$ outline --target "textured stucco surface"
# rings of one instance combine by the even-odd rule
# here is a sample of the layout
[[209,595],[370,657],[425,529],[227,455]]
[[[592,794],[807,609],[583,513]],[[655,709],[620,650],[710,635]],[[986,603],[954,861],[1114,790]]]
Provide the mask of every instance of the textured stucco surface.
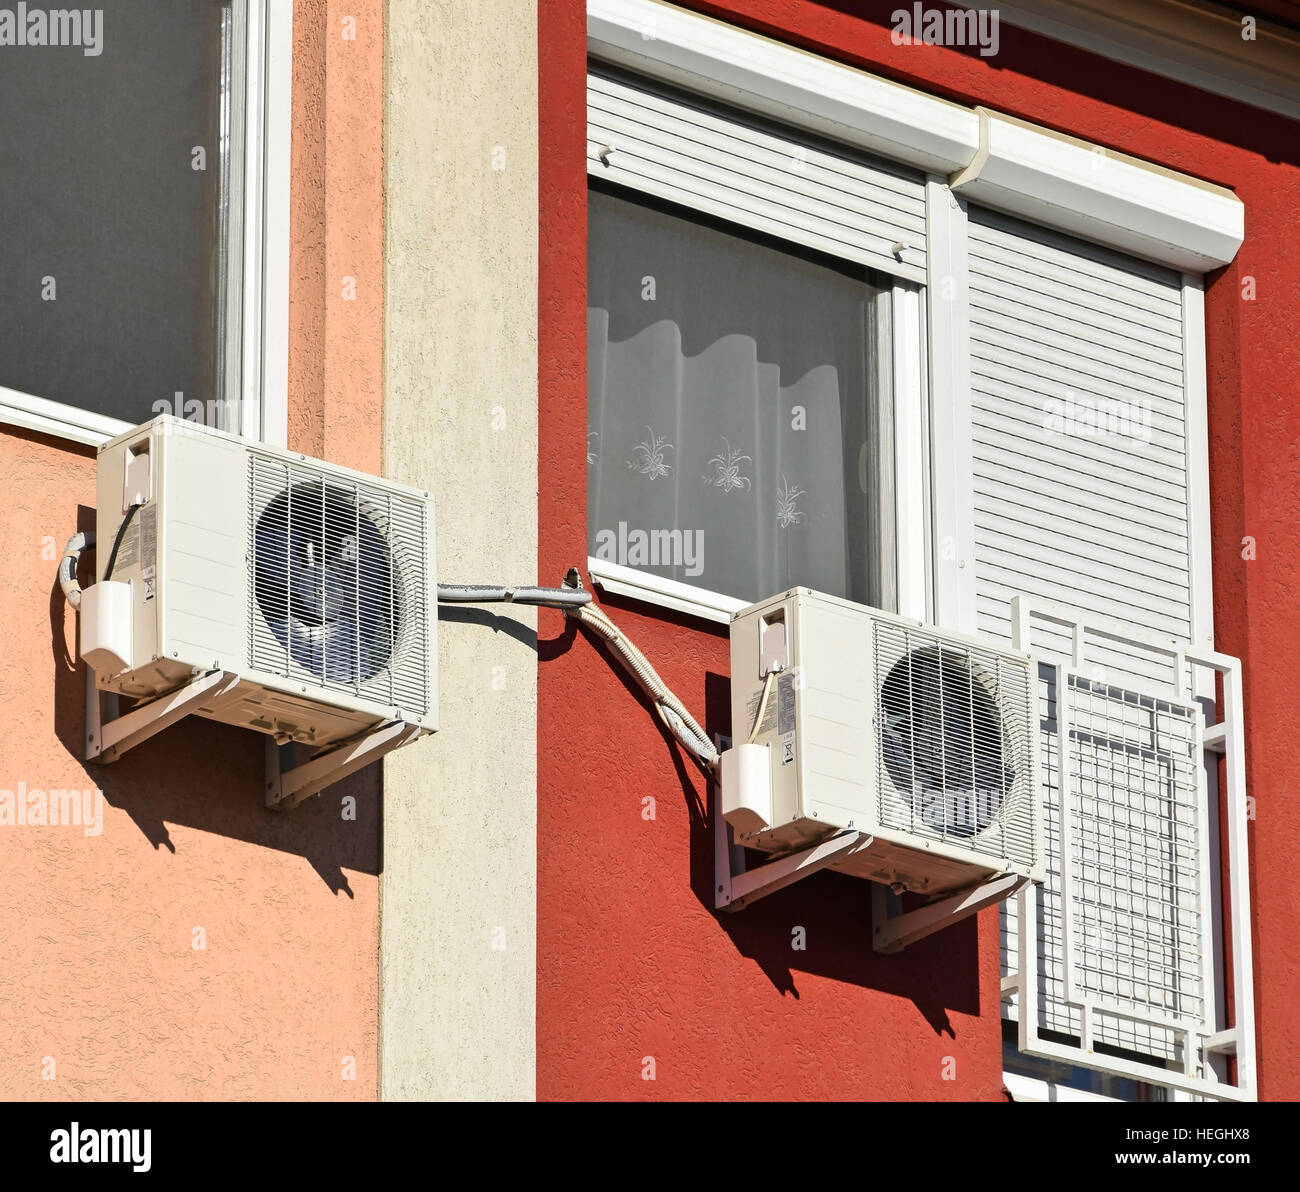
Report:
[[[1002,1095],[997,916],[993,910],[892,957],[871,954],[868,887],[836,874],[820,874],[732,917],[711,912],[712,849],[702,781],[665,741],[636,695],[586,640],[550,649],[539,690],[538,1095],[544,1099],[997,1099]],[[1246,240],[1235,263],[1209,278],[1206,297],[1216,627],[1218,647],[1245,659],[1249,780],[1258,808],[1252,852],[1261,1097],[1295,1099],[1300,1022],[1295,1001],[1300,885],[1293,859],[1300,847],[1300,780],[1289,743],[1300,709],[1294,670],[1300,627],[1300,400],[1300,342],[1291,330],[1300,304],[1300,243],[1293,231],[1300,181],[1294,124],[1003,25],[999,55],[988,59],[940,46],[892,44],[888,4],[864,10],[846,0],[749,0],[688,6],[960,102],[988,106],[1234,188],[1246,205]],[[584,3],[555,0],[540,28],[541,100],[540,553],[544,574],[585,553],[585,288]],[[727,650],[724,634],[699,622],[610,599],[616,618],[710,730],[727,731]],[[562,633],[557,614],[542,613],[542,639]],[[791,949],[793,928],[806,928],[806,951]],[[1256,558],[1241,557],[1246,534],[1256,539]],[[646,796],[656,799],[656,819],[642,818]],[[655,1080],[644,1080],[646,1056],[655,1058]],[[1247,277],[1257,282],[1253,300],[1241,297]]]
[[[7,563],[0,584],[4,664],[0,671],[0,788],[103,789],[103,834],[87,837],[78,826],[0,826],[0,997],[8,1023],[0,1036],[0,1097],[12,1099],[368,1099],[374,1097],[378,807],[374,779],[363,776],[286,816],[262,807],[263,743],[257,735],[196,719],[184,720],[107,768],[80,762],[84,711],[83,670],[75,663],[76,623],[54,581],[54,561],[43,556],[43,535],[62,541],[78,523],[93,526],[94,459],[39,437],[0,432],[0,466],[8,495],[0,515],[0,548]],[[357,797],[357,821],[340,820],[340,795]],[[343,1079],[348,1056],[355,1058],[355,1080]]]
[[[537,13],[531,1],[501,0],[471,5],[438,5],[392,0],[388,7],[387,64],[384,466],[388,476],[429,487],[437,502],[438,575],[445,582],[532,582],[537,564],[537,188]],[[534,1095],[536,618],[525,610],[499,605],[497,611],[444,611],[439,631],[441,732],[384,760],[384,861],[381,882],[381,1098],[530,1098]]]
[[[6,562],[0,581],[0,788],[103,788],[103,833],[87,838],[78,827],[0,826],[0,997],[7,1023],[0,1035],[0,1097],[14,1099],[372,1099],[376,1096],[379,815],[377,766],[285,815],[263,807],[263,737],[191,717],[107,767],[83,765],[84,674],[75,661],[76,624],[55,583],[56,555],[74,528],[94,528],[94,457],[87,449],[0,427],[0,549]],[[377,471],[382,207],[377,162],[381,130],[382,4],[348,4],[370,38],[362,64],[340,61],[338,16],[321,0],[298,0],[295,11],[290,350],[290,444],[305,452]],[[355,273],[367,298],[335,313],[333,272]],[[343,797],[356,798],[356,820],[341,818]]]

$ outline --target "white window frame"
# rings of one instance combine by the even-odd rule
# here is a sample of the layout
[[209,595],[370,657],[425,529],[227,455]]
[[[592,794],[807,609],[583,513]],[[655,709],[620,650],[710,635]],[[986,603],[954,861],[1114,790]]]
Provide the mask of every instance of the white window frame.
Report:
[[[911,597],[908,611],[963,633],[975,630],[971,439],[966,208],[970,200],[1174,269],[1183,274],[1193,648],[1213,657],[1213,640],[1204,323],[1202,276],[1232,260],[1244,237],[1244,206],[1230,191],[986,109],[962,107],[716,20],[651,0],[588,0],[588,51],[592,57],[927,171],[927,280],[925,295],[926,396],[921,410],[931,413],[920,465],[930,467],[921,498],[929,503],[924,521],[931,540],[921,554],[927,574],[925,610]],[[608,589],[664,605],[728,620],[737,603],[591,559],[592,575]],[[1008,1073],[1008,1087],[1049,1100],[1108,1099],[1053,1094],[1053,1087]],[[913,504],[902,530],[917,537]],[[1233,862],[1244,867],[1244,837]],[[913,442],[915,426],[908,422],[904,442]],[[903,586],[913,591],[914,569]]]
[[[228,0],[231,26],[231,200],[226,233],[219,248],[226,264],[227,286],[219,296],[227,331],[223,391],[217,399],[236,412],[230,430],[282,448],[287,441],[289,237],[293,0]],[[129,422],[36,395],[0,387],[0,423],[96,447],[132,428]]]
[[[930,560],[928,417],[926,338],[927,305],[924,285],[871,265],[889,292],[891,404],[894,418],[893,455],[889,469],[895,479],[890,504],[894,519],[894,587],[898,613],[920,620],[931,619],[934,609]],[[588,571],[601,590],[719,623],[728,624],[736,612],[748,606],[749,601],[663,577],[589,555],[587,562]],[[726,216],[735,225],[772,236],[772,230],[744,212],[732,210]],[[587,143],[588,175],[598,178],[604,173],[603,145]],[[695,210],[687,200],[676,200],[688,210]],[[717,214],[698,208],[703,215]]]
[[[1194,557],[1196,645],[1212,648],[1207,452],[1205,442],[1203,314],[1199,300],[1199,274],[1231,261],[1244,236],[1244,209],[1232,192],[982,108],[967,108],[657,0],[588,0],[588,53],[594,58],[927,172],[927,266],[921,347],[929,352],[916,377],[908,360],[894,362],[903,380],[901,441],[910,454],[896,460],[900,476],[926,478],[922,488],[896,495],[901,612],[962,632],[974,631],[973,516],[965,494],[971,490],[966,203],[969,199],[1184,271],[1184,295],[1189,334],[1189,403]],[[744,602],[591,558],[590,574],[605,590],[726,624]],[[917,400],[929,448],[915,435]],[[923,510],[924,540],[918,542],[918,510]],[[914,329],[903,327],[900,340],[907,343]]]

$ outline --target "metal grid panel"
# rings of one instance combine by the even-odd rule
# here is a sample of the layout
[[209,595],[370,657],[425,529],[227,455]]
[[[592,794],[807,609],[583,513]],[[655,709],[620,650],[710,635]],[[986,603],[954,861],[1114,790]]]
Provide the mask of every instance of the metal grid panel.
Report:
[[1203,795],[1198,778],[1197,710],[1190,706],[1121,689],[1069,673],[1067,698],[1070,757],[1064,800],[1064,888],[1068,901],[1069,993],[1072,1000],[1182,1026],[1205,1019],[1207,1007],[1203,965],[1208,934],[1201,880],[1207,860],[1203,830]]
[[1032,722],[1028,665],[994,652],[951,640],[932,632],[878,620],[873,622],[874,677],[880,703],[876,719],[878,815],[881,825],[970,850],[974,854],[1031,868],[1036,862]]
[[[1112,621],[1082,619],[1063,606],[1020,599],[1013,610],[1017,645],[1039,654],[1038,705],[1047,880],[1004,904],[1002,919],[1004,1017],[1020,1022],[1020,1050],[1220,1099],[1253,1099],[1255,1093],[1245,795],[1239,661],[1181,643],[1136,638]],[[1118,651],[1156,660],[1170,678],[1163,689],[1133,689],[1125,666],[1120,680],[1096,659]],[[1212,750],[1226,754],[1227,902],[1218,902],[1218,788]],[[1219,913],[1232,916],[1234,1014],[1228,1015],[1221,988],[1224,939]],[[1218,697],[1190,699],[1187,693],[1212,691],[1215,673],[1223,677]],[[1227,1053],[1237,1055],[1236,1084],[1228,1083]],[[1052,647],[1064,630],[1065,653]]]
[[420,502],[377,485],[339,476],[308,462],[249,451],[249,663],[267,672],[420,715],[428,711],[426,545],[425,508]]
[[[1106,866],[1096,841],[1084,850],[1089,865],[1073,901],[1069,926],[1064,915],[1064,862],[1062,852],[1062,793],[1060,729],[1058,717],[1057,668],[1043,664],[1039,671],[1038,702],[1041,729],[1039,755],[1047,877],[1037,894],[1037,1018],[1041,1029],[1077,1039],[1083,1031],[1079,989],[1067,980],[1067,929],[1074,927],[1072,941],[1082,950],[1082,965],[1071,966],[1070,979],[1082,971],[1085,989],[1101,988],[1100,971],[1112,965],[1118,978],[1124,941],[1113,923],[1108,935],[1104,923],[1118,908],[1106,905],[1114,897],[1103,892],[1106,883],[1136,880]],[[1090,1026],[1094,1041],[1131,1053],[1151,1057],[1156,1063],[1182,1063],[1184,1057],[1176,1032],[1156,1022],[1135,1020],[1112,1012],[1107,1007],[1132,1011],[1133,1005],[1096,998]],[[1080,841],[1108,830],[1091,827],[1086,816],[1109,795],[1125,801],[1144,797],[1125,788],[1133,772],[1110,768],[1115,759],[1098,752],[1096,743],[1086,742],[1094,777],[1086,785],[1086,803],[1075,783],[1069,810],[1076,852]],[[1004,973],[1019,971],[1017,899],[1002,903],[1000,919]],[[1149,923],[1127,911],[1124,926],[1137,940],[1158,929],[1159,916]],[[1080,743],[1071,732],[1072,772],[1088,771],[1079,761]],[[1002,1016],[1017,1020],[1017,1004],[1007,995]],[[1111,785],[1098,787],[1098,769]],[[1156,895],[1148,905],[1157,906],[1161,900]],[[1142,898],[1150,897],[1144,884]]]

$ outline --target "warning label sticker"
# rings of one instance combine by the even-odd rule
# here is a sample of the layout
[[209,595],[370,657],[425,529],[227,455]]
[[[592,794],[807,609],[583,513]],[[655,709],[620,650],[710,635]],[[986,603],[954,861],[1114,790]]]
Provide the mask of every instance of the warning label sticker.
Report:
[[140,548],[141,576],[144,589],[144,601],[154,600],[156,593],[156,507],[152,502],[144,506],[140,512]]
[[[756,738],[776,730],[780,735],[783,761],[792,761],[794,754],[795,698],[795,676],[793,672],[784,672],[777,676],[775,684],[775,698],[769,697],[762,721],[754,735]],[[761,687],[751,695],[747,705],[747,715],[750,725],[755,721],[763,692]]]
[[780,756],[782,765],[791,764],[795,759],[795,734],[792,730],[781,735],[780,742]]
[[[758,727],[755,738],[773,730],[776,726],[777,711],[774,702],[770,698],[764,712],[763,721]],[[758,713],[758,709],[761,702],[761,688],[752,694],[747,705],[747,721],[752,725]]]
[[141,536],[140,548],[142,568],[152,571],[156,563],[156,507],[152,502],[147,504],[140,510]]
[[793,672],[787,671],[780,674],[777,681],[778,729],[782,735],[793,733],[795,725],[795,676]]
[[114,565],[114,573],[119,575],[139,563],[140,551],[140,526],[132,523],[124,534]]

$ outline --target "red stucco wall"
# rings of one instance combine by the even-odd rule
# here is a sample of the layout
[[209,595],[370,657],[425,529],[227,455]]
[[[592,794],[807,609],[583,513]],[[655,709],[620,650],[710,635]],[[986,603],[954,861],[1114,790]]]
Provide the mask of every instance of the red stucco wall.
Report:
[[[539,719],[538,1094],[540,1098],[794,1098],[997,1099],[1002,1096],[995,910],[890,958],[870,952],[869,887],[839,875],[821,874],[733,917],[710,910],[711,842],[704,817],[705,784],[663,737],[635,694],[589,641],[566,632],[558,614],[544,613]],[[890,5],[750,0],[692,7],[966,104],[982,104],[1233,188],[1246,205],[1246,241],[1233,265],[1209,278],[1206,301],[1217,646],[1245,659],[1249,780],[1259,813],[1251,840],[1261,1098],[1300,1098],[1295,934],[1300,918],[1300,770],[1289,747],[1300,706],[1293,661],[1300,653],[1300,409],[1296,378],[1300,373],[1300,238],[1293,229],[1300,198],[1300,138],[1293,123],[1002,25],[999,55],[890,43]],[[541,144],[540,575],[550,583],[585,556],[585,19],[581,0],[547,3],[539,26]],[[706,711],[708,728],[727,730],[727,644],[721,629],[612,599],[605,602],[688,706]],[[807,951],[790,949],[795,926],[807,929]],[[1257,558],[1243,561],[1241,539],[1255,537]],[[1240,298],[1245,276],[1255,278],[1257,299]],[[656,819],[641,818],[646,795],[656,798]],[[655,1081],[641,1079],[646,1056],[655,1059]]]
[[[377,769],[373,767],[287,814],[263,808],[263,737],[191,717],[106,768],[82,763],[84,682],[76,656],[76,620],[55,582],[56,557],[75,528],[94,529],[95,470],[92,450],[0,425],[0,558],[0,788],[103,788],[103,834],[88,837],[77,827],[0,826],[0,1006],[0,1098],[19,1100],[242,1099],[373,1099],[376,1093],[379,818]],[[299,450],[377,472],[380,454],[382,227],[382,0],[297,0],[295,10],[290,349],[290,443]],[[358,42],[341,42],[340,11],[358,18]],[[358,302],[342,301],[339,274],[358,277]],[[355,822],[339,815],[344,794],[357,799]],[[345,1057],[353,1057],[355,1077],[346,1080]]]

